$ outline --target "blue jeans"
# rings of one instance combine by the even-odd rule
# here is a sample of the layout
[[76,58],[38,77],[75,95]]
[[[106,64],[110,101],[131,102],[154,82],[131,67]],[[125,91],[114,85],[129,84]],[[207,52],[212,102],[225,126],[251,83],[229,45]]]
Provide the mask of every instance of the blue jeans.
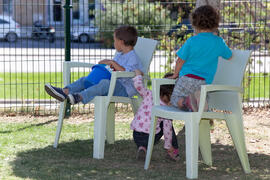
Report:
[[[101,80],[98,84],[92,86],[85,89],[84,84],[84,79],[87,77],[83,77],[65,87],[66,88],[68,88],[70,94],[78,93],[82,98],[82,102],[83,104],[87,104],[89,102],[96,96],[106,96],[108,93],[110,84],[110,80],[106,79]],[[116,96],[128,97],[128,95],[124,87],[117,79],[115,89],[113,95]]]

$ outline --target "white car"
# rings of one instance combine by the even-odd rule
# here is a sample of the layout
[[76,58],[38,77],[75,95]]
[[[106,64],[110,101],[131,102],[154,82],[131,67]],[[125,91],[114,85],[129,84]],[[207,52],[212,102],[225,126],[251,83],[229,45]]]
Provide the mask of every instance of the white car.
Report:
[[0,15],[0,38],[7,40],[9,42],[16,42],[18,37],[22,36],[21,35],[20,25],[11,18],[13,17]]
[[93,27],[89,26],[73,26],[71,32],[72,36],[72,40],[81,42],[82,43],[86,43],[90,41],[93,41],[97,38],[95,38],[99,30],[98,29],[98,28],[91,26]]

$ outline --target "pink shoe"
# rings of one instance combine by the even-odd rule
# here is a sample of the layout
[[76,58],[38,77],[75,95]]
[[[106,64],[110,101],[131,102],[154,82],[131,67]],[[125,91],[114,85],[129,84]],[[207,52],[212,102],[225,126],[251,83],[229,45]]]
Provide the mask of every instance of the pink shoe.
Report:
[[179,161],[180,160],[179,151],[178,149],[174,149],[172,146],[171,148],[167,150],[167,153],[171,160],[175,161]]
[[142,146],[140,146],[137,151],[136,158],[138,160],[143,160],[144,161],[145,160],[146,152],[146,148]]

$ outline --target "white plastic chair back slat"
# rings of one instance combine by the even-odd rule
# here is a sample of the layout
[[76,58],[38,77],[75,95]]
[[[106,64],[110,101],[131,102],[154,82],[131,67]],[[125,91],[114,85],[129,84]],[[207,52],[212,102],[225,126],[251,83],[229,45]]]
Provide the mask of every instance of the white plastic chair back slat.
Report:
[[144,73],[148,73],[149,67],[152,59],[153,53],[155,49],[158,42],[158,41],[152,39],[148,39],[140,37],[139,36],[136,44],[134,48],[136,53],[140,59],[142,63],[143,67],[143,71]]
[[247,63],[248,60],[250,55],[250,51],[248,50],[232,50],[233,54],[232,59],[228,61],[221,58],[219,58],[219,61],[217,71],[215,75],[214,80],[212,84],[217,84],[234,86],[241,87],[243,77]]
[[[227,85],[231,86],[242,87],[242,82],[245,71],[245,70],[251,51],[247,50],[233,50],[233,54],[232,59],[228,61],[221,58],[220,57],[219,62],[216,74],[214,80],[212,84],[221,85]],[[222,92],[218,91],[220,92],[212,92],[208,93],[209,100],[208,103],[209,107],[212,108],[222,110],[233,111],[238,110],[238,104],[236,103],[231,103],[238,99],[237,98],[238,94],[235,92]]]

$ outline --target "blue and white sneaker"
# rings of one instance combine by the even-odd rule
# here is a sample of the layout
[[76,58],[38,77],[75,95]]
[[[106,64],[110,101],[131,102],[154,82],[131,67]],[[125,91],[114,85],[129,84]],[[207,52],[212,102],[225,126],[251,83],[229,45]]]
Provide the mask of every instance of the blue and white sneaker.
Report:
[[78,94],[69,94],[68,97],[68,99],[71,105],[72,104],[73,105],[78,103],[82,101],[81,96]]
[[68,96],[64,93],[62,88],[55,87],[49,84],[45,84],[45,90],[49,95],[58,100],[61,102],[63,102],[67,97]]

